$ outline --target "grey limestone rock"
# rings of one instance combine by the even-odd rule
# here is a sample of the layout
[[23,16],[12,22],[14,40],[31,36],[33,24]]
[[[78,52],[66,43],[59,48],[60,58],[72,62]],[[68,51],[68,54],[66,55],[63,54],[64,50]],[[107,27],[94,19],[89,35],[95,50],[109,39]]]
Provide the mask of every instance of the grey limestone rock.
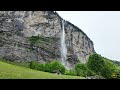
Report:
[[[58,13],[51,11],[0,11],[0,58],[2,58],[13,61],[24,62],[35,60],[39,62],[43,62],[50,61],[55,59],[60,60],[60,38],[62,27],[62,20],[63,20],[58,14]],[[70,63],[73,68],[75,64],[80,61],[80,62],[85,63],[87,60],[90,54],[94,53],[95,52],[93,43],[87,35],[80,29],[79,28],[68,21],[65,21],[65,26],[66,42],[67,50],[68,63]]]

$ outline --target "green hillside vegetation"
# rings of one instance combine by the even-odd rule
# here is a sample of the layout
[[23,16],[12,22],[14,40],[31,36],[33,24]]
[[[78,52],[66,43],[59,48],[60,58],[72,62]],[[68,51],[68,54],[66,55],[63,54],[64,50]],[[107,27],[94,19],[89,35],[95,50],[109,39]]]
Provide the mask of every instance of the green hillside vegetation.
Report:
[[110,61],[119,66],[120,66],[120,62],[119,61],[115,61],[111,60]]
[[[23,79],[30,78],[36,78],[53,79],[82,79],[86,77],[95,76],[93,77],[99,78],[112,79],[110,78],[120,79],[120,66],[119,66],[115,64],[111,61],[109,59],[105,58],[98,54],[94,54],[90,55],[88,60],[86,64],[78,63],[74,66],[76,67],[70,70],[66,70],[64,66],[57,60],[53,60],[52,62],[42,64],[34,61],[28,62],[13,62],[6,60],[0,60],[0,78],[19,78]],[[52,73],[58,73],[59,71],[61,75],[56,75]]]
[[18,66],[7,63],[0,61],[0,79],[86,79],[83,77],[74,76],[62,75],[57,75],[41,71],[33,70],[29,68]]
[[48,72],[53,73],[51,72],[58,71],[63,74],[65,74],[65,68],[61,63],[56,60],[51,61],[53,62],[42,64],[38,63],[34,61],[33,60],[30,64],[30,68],[37,70]]
[[108,59],[107,58],[103,58],[103,57],[97,54],[92,54],[92,56],[91,54],[87,63],[88,68],[89,68],[97,74],[102,76],[107,79],[115,78],[119,79],[120,67],[112,62]]

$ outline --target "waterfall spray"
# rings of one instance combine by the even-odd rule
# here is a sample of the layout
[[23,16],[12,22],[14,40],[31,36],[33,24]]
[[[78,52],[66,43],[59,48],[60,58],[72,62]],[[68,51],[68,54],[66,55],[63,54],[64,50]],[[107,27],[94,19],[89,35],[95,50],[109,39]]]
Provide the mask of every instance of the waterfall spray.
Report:
[[68,66],[66,61],[67,57],[66,54],[67,56],[67,50],[65,42],[65,35],[64,24],[64,20],[62,20],[62,27],[61,40],[61,57],[62,63],[67,69],[68,67]]

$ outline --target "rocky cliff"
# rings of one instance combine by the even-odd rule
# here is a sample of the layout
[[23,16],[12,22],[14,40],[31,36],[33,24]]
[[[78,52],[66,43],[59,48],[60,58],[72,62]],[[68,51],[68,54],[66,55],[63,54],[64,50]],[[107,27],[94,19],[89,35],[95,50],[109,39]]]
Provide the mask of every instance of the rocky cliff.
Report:
[[[35,60],[42,63],[49,61],[55,60],[55,59],[60,61],[61,60],[60,53],[60,38],[62,27],[62,20],[63,20],[58,14],[58,13],[51,11],[0,11],[0,58],[1,58],[13,61],[21,62],[25,62]],[[71,23],[67,21],[65,21],[65,31],[66,37],[67,55],[67,61],[70,65],[70,67],[74,67],[75,64],[80,61],[80,62],[84,63],[86,62],[88,57],[90,54],[95,52],[93,43],[89,38],[82,30],[75,26]]]

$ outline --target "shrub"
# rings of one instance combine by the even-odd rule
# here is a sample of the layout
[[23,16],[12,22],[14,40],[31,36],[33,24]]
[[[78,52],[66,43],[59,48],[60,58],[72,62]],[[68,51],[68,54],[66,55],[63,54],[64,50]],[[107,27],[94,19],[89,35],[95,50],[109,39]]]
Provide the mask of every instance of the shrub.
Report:
[[77,75],[82,76],[86,76],[87,74],[87,68],[85,64],[84,64],[79,63],[75,65],[75,70]]
[[76,76],[77,75],[75,69],[71,69],[73,70],[70,70],[70,75]]
[[30,67],[31,69],[35,69],[35,67],[37,63],[35,61],[31,61],[30,63]]
[[33,36],[29,38],[31,39],[30,40],[32,44],[34,44],[39,40],[39,36]]
[[101,56],[97,54],[92,54],[92,56],[91,54],[87,63],[88,68],[94,71],[96,74],[101,75],[105,78],[109,78],[107,79],[112,78],[112,74],[115,73],[116,69],[116,65],[112,63],[112,62],[105,58],[104,58]]
[[30,64],[30,68],[42,71],[49,72],[54,72],[52,71],[57,70],[60,71],[63,75],[65,72],[65,68],[61,63],[57,61],[53,61],[49,63],[41,64],[34,61],[31,61]]
[[112,78],[112,74],[115,73],[116,73],[116,65],[114,64],[110,61],[106,59],[104,59],[104,62],[105,64],[101,73],[102,76],[109,79],[110,78]]
[[65,68],[65,75],[70,75],[70,70],[66,70]]
[[31,61],[30,64],[30,68],[33,69],[37,70],[44,71],[44,65],[36,62],[35,61]]
[[119,69],[115,69],[117,70],[115,72],[116,76],[115,79],[120,79],[120,71],[120,67],[119,66],[116,68],[119,68]]
[[[95,76],[97,74],[95,72],[91,70],[87,67],[86,76]],[[86,64],[86,66],[87,66],[87,65]]]
[[37,70],[44,71],[44,67],[45,69],[44,64],[38,64],[36,67]]
[[50,63],[50,72],[53,72],[55,70],[59,70],[63,75],[65,72],[65,67],[59,62],[55,60],[51,62]]
[[93,54],[91,55],[90,55],[88,60],[87,65],[89,69],[94,71],[96,73],[100,75],[100,74],[103,70],[103,68],[105,65],[103,58],[99,55],[97,54]]
[[47,72],[51,72],[50,69],[50,62],[49,64],[48,62],[44,64],[44,71]]
[[65,70],[65,74],[68,75],[76,76],[76,72],[75,69],[70,69],[72,70]]

